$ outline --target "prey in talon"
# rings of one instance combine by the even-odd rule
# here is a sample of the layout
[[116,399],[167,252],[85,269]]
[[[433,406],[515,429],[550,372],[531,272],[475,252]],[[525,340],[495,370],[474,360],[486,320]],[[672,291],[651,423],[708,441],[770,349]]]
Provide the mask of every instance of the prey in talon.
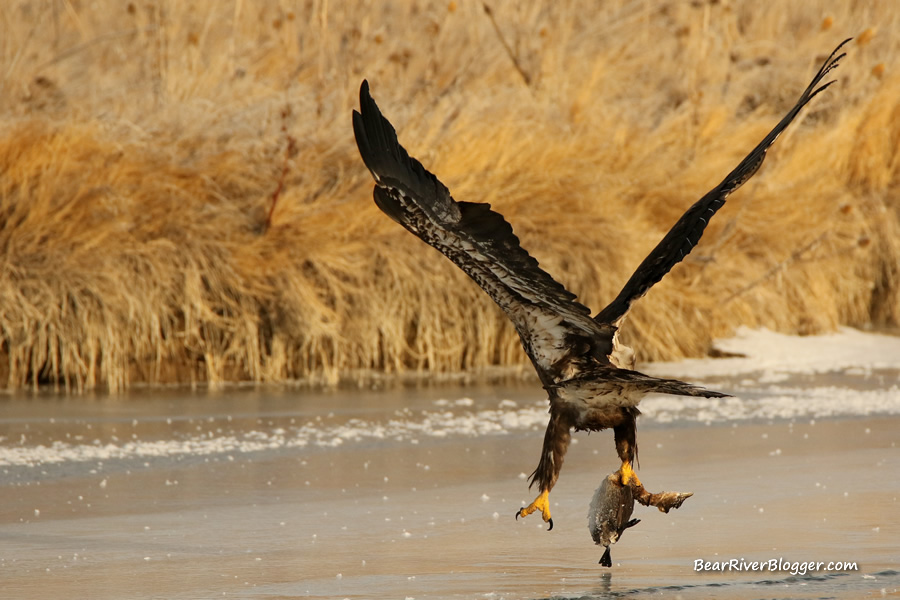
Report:
[[605,546],[606,549],[599,562],[601,566],[612,567],[610,546],[619,540],[625,530],[637,524],[640,520],[631,518],[635,501],[647,506],[655,506],[662,512],[668,513],[672,509],[678,509],[685,500],[694,494],[687,492],[669,492],[651,493],[631,474],[621,469],[605,477],[592,498],[588,515],[588,525],[592,538],[596,544]]
[[625,530],[637,524],[640,520],[631,518],[635,500],[631,484],[623,482],[622,472],[616,471],[605,478],[595,492],[591,502],[588,517],[588,528],[595,543],[606,548],[599,562],[601,566],[612,567],[610,551],[610,546],[620,539]]
[[[533,502],[519,511],[516,517],[538,512],[552,526],[548,497],[558,478],[573,432],[612,429],[620,462],[620,487],[613,492],[624,495],[642,486],[633,469],[637,455],[636,421],[640,399],[651,393],[720,398],[727,395],[677,380],[652,377],[634,370],[634,352],[622,342],[619,332],[633,303],[642,297],[697,246],[709,222],[724,205],[727,198],[757,173],[770,147],[810,101],[834,82],[824,80],[844,56],[838,52],[846,40],[825,61],[793,107],[725,178],[691,206],[640,264],[611,303],[595,314],[541,267],[522,245],[504,216],[485,203],[455,200],[442,182],[400,144],[397,133],[374,100],[365,80],[359,90],[360,111],[353,111],[352,124],[360,156],[374,179],[374,204],[391,219],[448,258],[486,292],[510,320],[548,396],[550,415],[538,464],[529,481],[540,492]],[[528,210],[535,215],[559,211],[552,197],[534,197]],[[484,195],[500,199],[509,194],[507,190],[483,190]],[[613,262],[619,260],[598,253],[594,260]],[[379,233],[373,240],[389,240]],[[592,193],[584,202],[594,201]]]

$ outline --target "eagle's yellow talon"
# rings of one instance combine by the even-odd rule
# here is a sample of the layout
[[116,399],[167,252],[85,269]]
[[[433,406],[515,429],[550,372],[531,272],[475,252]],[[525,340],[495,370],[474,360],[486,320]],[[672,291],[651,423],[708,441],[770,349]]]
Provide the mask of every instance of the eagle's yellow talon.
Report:
[[631,484],[635,486],[642,486],[642,485],[635,472],[630,461],[626,461],[622,463],[620,471],[622,484],[627,485]]
[[549,505],[549,491],[542,491],[541,493],[529,506],[521,508],[516,514],[516,519],[520,516],[524,517],[537,511],[540,511],[544,521],[549,523],[548,531],[553,529],[553,525]]

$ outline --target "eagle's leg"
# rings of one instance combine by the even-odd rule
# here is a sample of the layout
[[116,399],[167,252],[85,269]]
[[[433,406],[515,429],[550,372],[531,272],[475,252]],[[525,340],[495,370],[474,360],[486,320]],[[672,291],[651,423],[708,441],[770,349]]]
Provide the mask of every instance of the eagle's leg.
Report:
[[623,422],[613,428],[616,447],[618,455],[622,462],[620,472],[622,485],[642,486],[634,470],[634,465],[637,458],[636,425],[636,418],[639,412],[636,408],[625,409]]
[[557,481],[562,464],[571,439],[571,422],[562,411],[556,410],[551,403],[551,416],[545,434],[540,461],[536,470],[532,473],[530,486],[537,482],[541,490],[539,496],[529,505],[520,509],[516,514],[516,519],[520,516],[524,517],[539,510],[544,521],[549,523],[548,531],[554,528],[549,505],[549,493]]

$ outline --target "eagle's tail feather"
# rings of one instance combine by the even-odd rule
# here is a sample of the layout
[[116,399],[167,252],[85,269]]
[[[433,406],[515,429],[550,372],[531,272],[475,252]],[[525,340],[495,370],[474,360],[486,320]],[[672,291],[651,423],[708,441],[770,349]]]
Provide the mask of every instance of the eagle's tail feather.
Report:
[[644,379],[638,384],[645,393],[655,393],[686,396],[697,397],[716,398],[731,397],[730,395],[673,379],[665,379],[655,378],[644,375]]
[[608,394],[609,390],[618,387],[625,392],[637,393],[641,396],[645,394],[654,393],[696,397],[717,398],[730,397],[730,395],[677,380],[657,378],[635,371],[611,367],[598,370],[573,379],[565,380],[554,386],[549,387],[567,391],[576,397],[587,398]]

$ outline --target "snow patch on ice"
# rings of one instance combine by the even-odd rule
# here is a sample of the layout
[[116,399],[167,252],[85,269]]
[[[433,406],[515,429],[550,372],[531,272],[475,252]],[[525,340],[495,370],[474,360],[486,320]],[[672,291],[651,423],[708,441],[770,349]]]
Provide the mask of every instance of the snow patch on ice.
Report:
[[[291,430],[253,431],[239,435],[201,436],[178,440],[130,441],[125,443],[89,444],[56,441],[49,445],[23,445],[0,446],[0,466],[8,465],[33,466],[70,461],[103,461],[115,459],[211,455],[216,454],[229,455],[308,446],[336,447],[344,444],[383,440],[405,442],[431,437],[503,435],[516,431],[543,430],[548,420],[546,402],[542,400],[531,406],[510,410],[484,410],[462,413],[424,411],[404,419],[393,419],[382,422],[354,418],[340,424],[304,425]],[[854,416],[877,414],[900,414],[900,387],[895,385],[889,389],[864,391],[835,387],[793,388],[771,387],[768,394],[755,398],[697,398],[657,395],[647,397],[640,404],[644,422],[668,423],[677,422],[696,422],[707,423],[756,419],[785,419]]]
[[714,376],[732,376],[762,372],[757,382],[780,382],[789,374],[810,374],[842,371],[854,374],[865,374],[876,369],[900,369],[900,337],[864,332],[849,328],[840,328],[836,333],[814,336],[796,336],[777,333],[769,330],[740,327],[737,331],[735,337],[715,342],[714,347],[724,352],[743,355],[743,357],[692,359],[675,362],[663,362],[646,365],[645,371],[654,375],[665,375],[686,378],[698,378]]
[[[475,436],[507,433],[511,431],[544,428],[548,420],[546,401],[541,401],[530,407],[513,410],[487,410],[459,413],[451,411],[423,411],[418,414],[411,412],[402,418],[377,421],[353,418],[339,424],[311,423],[290,429],[276,428],[271,431],[254,430],[238,434],[212,436],[199,434],[195,437],[151,441],[135,440],[124,443],[91,444],[56,441],[49,445],[28,445],[21,441],[18,445],[0,446],[0,465],[36,465],[69,461],[91,461],[132,458],[171,457],[187,455],[199,456],[216,454],[247,453],[288,448],[301,448],[309,445],[321,447],[337,447],[349,442],[378,441],[412,441],[422,437]],[[464,407],[470,406],[471,399],[464,398],[453,404]]]
[[816,417],[860,416],[876,414],[900,414],[900,388],[895,386],[885,390],[863,391],[832,387],[771,389],[772,394],[759,398],[689,398],[659,395],[646,398],[639,406],[644,418],[660,423],[671,423],[676,421],[709,423],[753,419],[790,419]]

